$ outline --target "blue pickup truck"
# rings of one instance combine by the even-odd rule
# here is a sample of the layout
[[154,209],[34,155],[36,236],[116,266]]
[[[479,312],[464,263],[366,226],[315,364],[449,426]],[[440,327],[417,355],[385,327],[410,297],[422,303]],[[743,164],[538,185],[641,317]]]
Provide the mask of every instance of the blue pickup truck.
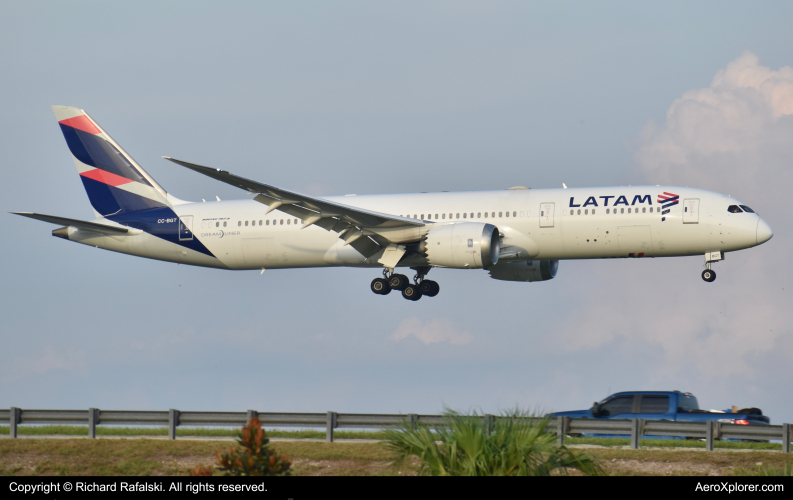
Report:
[[709,411],[700,409],[696,398],[693,394],[676,391],[634,391],[616,393],[599,402],[594,403],[593,407],[587,410],[559,412],[550,414],[553,418],[563,416],[574,418],[615,419],[632,419],[636,418],[648,420],[692,421],[697,422],[712,420],[722,422],[747,425],[766,425],[771,423],[769,417],[763,415],[761,410],[757,408],[732,409],[723,411]]

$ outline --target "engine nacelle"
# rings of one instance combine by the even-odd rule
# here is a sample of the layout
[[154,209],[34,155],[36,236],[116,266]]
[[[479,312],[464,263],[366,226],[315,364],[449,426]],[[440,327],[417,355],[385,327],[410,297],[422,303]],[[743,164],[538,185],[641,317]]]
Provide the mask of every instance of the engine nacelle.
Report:
[[498,280],[530,282],[535,281],[546,281],[554,278],[558,269],[559,260],[536,260],[530,261],[503,263],[497,265],[489,269],[491,277]]
[[497,264],[500,251],[499,229],[490,224],[462,222],[433,228],[429,231],[425,240],[420,246],[421,252],[425,254],[430,265],[454,268],[489,268]]

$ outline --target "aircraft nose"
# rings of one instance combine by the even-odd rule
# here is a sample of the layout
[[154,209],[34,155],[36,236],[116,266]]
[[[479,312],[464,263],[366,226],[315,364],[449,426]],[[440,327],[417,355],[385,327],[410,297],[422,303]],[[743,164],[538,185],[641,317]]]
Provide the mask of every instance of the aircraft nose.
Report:
[[770,226],[763,219],[759,219],[757,227],[756,240],[758,245],[763,243],[771,239],[773,235],[773,232]]

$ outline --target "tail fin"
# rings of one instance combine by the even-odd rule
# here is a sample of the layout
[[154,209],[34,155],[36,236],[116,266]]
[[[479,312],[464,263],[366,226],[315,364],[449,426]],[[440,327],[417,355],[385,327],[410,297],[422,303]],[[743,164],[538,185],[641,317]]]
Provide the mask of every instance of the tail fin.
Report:
[[64,106],[51,106],[61,128],[90,201],[97,215],[104,217],[121,213],[169,206],[166,192],[102,129],[81,109]]

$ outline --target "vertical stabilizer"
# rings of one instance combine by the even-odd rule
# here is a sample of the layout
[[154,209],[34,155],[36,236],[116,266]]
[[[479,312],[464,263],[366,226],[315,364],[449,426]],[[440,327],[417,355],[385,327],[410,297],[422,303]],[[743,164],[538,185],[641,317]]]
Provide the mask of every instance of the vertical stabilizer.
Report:
[[97,215],[104,217],[129,212],[169,206],[166,192],[94,121],[82,109],[66,106],[51,106],[63,133],[90,201]]

